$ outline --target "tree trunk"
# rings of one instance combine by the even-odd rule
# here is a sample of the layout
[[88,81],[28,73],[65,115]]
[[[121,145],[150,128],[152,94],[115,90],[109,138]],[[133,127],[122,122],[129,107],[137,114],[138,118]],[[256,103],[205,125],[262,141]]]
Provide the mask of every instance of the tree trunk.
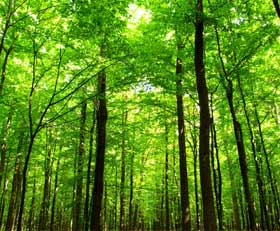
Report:
[[125,147],[126,129],[127,115],[127,109],[124,113],[123,111],[122,125],[122,129],[123,129],[122,133],[121,158],[121,175],[120,194],[120,230],[124,230],[125,228],[125,222],[124,217],[125,219],[125,209],[124,211],[125,203],[125,195],[124,191],[125,177],[125,156],[126,152]]
[[168,144],[169,142],[168,137],[169,133],[168,129],[167,120],[165,117],[165,230],[170,230],[171,226],[170,225],[170,219],[169,202],[169,157]]
[[204,49],[204,44],[203,31],[204,27],[203,22],[203,0],[197,0],[196,16],[195,29],[195,67],[197,90],[199,98],[200,114],[200,124],[199,147],[200,175],[201,183],[201,187],[203,207],[203,217],[204,229],[207,230],[216,231],[217,229],[215,213],[214,204],[214,200],[212,188],[211,177],[211,173],[209,155],[209,136],[210,118],[208,100],[208,92],[205,75],[204,64],[204,59],[203,55]]
[[101,213],[103,193],[104,179],[104,162],[105,156],[106,134],[107,108],[106,105],[106,75],[104,71],[103,71],[98,74],[98,82],[99,100],[98,98],[99,103],[97,111],[97,128],[96,157],[95,176],[94,180],[93,201],[93,206],[91,220],[91,230],[102,231],[101,220]]
[[227,162],[229,171],[229,175],[231,190],[232,201],[233,211],[233,228],[236,230],[241,230],[241,225],[239,212],[238,201],[236,190],[236,187],[234,179],[233,166],[229,154],[227,157]]
[[91,174],[91,164],[93,155],[93,151],[94,131],[96,119],[96,110],[95,100],[93,100],[93,106],[94,108],[92,118],[92,125],[90,129],[90,135],[89,133],[90,138],[89,143],[89,156],[87,168],[87,175],[86,190],[86,194],[84,212],[84,230],[87,231],[88,231],[89,227],[89,223],[90,213],[89,208],[90,192]]
[[[179,132],[178,141],[179,145],[180,167],[180,179],[181,199],[182,219],[182,229],[186,231],[191,231],[190,210],[189,200],[188,185],[187,171],[186,158],[185,135],[184,115],[183,98],[182,82],[181,78],[182,72],[182,60],[179,58],[177,58],[176,65],[176,75],[178,76],[178,80],[176,82],[176,89],[177,87],[176,94],[177,109],[178,129],[178,134]],[[180,46],[179,44],[178,47]]]
[[78,157],[77,162],[78,160],[77,167],[77,172],[76,189],[75,206],[74,210],[73,225],[73,231],[80,231],[82,228],[83,223],[82,210],[83,192],[82,194],[83,184],[83,162],[85,150],[85,137],[86,115],[87,103],[83,102],[81,110],[80,127],[80,139]]
[[60,160],[58,159],[57,163],[55,179],[53,194],[52,206],[51,211],[50,230],[51,231],[55,231],[55,217],[56,203],[58,188],[58,176],[59,170]]
[[259,119],[258,112],[256,107],[255,105],[254,111],[255,117],[258,125],[258,129],[260,137],[261,144],[263,152],[265,159],[270,185],[273,196],[273,202],[275,210],[275,217],[278,227],[280,227],[279,204],[277,199],[278,195],[277,197],[276,183],[271,170],[268,154],[266,150],[265,143],[261,126],[261,123]]
[[[15,4],[13,0],[9,0],[7,12],[5,20],[5,24],[1,32],[0,51],[0,59],[3,51],[7,52],[6,53],[5,56],[3,60],[1,75],[0,86],[0,96],[2,96],[3,92],[4,84],[6,77],[6,69],[8,61],[8,59],[13,49],[13,47],[15,39],[14,40],[8,48],[9,49],[5,49],[4,46],[5,41],[7,41],[7,38],[6,38],[8,31],[11,26],[10,21],[11,23],[11,17],[14,12],[14,8],[13,10]],[[4,17],[3,20],[4,22]]]
[[11,121],[12,117],[13,116],[9,115],[5,126],[2,132],[1,143],[1,153],[0,170],[0,185],[1,187],[4,172],[5,168],[6,160],[6,155],[7,145],[6,140],[8,135],[8,131],[11,124]]
[[14,173],[12,183],[12,190],[10,196],[9,207],[6,225],[6,231],[10,231],[13,230],[15,223],[16,214],[17,208],[21,185],[20,186],[21,181],[20,170],[20,155],[24,138],[24,132],[21,132],[19,136],[19,140],[17,150],[16,161],[15,159]]
[[218,221],[218,226],[220,231],[223,230],[223,217],[222,196],[222,181],[220,165],[219,154],[218,146],[217,141],[216,127],[214,117],[214,113],[212,100],[213,98],[211,93],[210,103],[211,107],[211,123],[210,127],[211,141],[211,162],[213,174],[214,187],[214,191],[216,199],[216,205]]
[[[34,178],[33,188],[33,192],[31,202],[29,213],[29,216],[27,224],[27,229],[28,231],[32,231],[34,228],[34,223],[35,209],[35,205],[36,189],[36,182]],[[18,227],[19,229],[19,226]]]
[[6,205],[6,196],[8,189],[8,181],[7,170],[6,168],[5,175],[4,179],[5,179],[3,186],[1,198],[0,213],[0,230],[2,229],[2,225],[4,214],[5,209]]
[[[132,231],[134,229],[133,224],[133,205],[134,189],[133,191],[134,183],[134,152],[134,148],[133,148],[130,161],[130,188],[129,205],[129,231]],[[133,140],[135,137],[135,132],[133,132]]]
[[195,194],[195,198],[196,216],[196,229],[199,230],[200,226],[200,219],[199,202],[198,187],[197,170],[197,139],[196,134],[194,134],[192,135],[193,147],[193,155],[194,160],[193,164],[194,172],[194,180]]
[[250,140],[251,144],[253,157],[256,171],[256,181],[258,186],[259,200],[260,210],[261,214],[261,227],[263,230],[270,229],[269,218],[268,219],[267,207],[265,198],[266,198],[264,191],[264,185],[259,164],[258,162],[258,158],[256,152],[255,140],[248,111],[244,93],[241,84],[241,80],[239,74],[237,74],[238,79],[238,85],[240,92],[243,105],[243,109],[245,113],[246,120],[250,136]]
[[[20,202],[20,207],[19,211],[18,220],[17,231],[22,231],[22,220],[24,212],[25,197],[27,185],[27,173],[29,161],[32,150],[32,149],[34,142],[35,136],[31,134],[31,136],[29,142],[27,153],[24,164],[23,168],[22,177],[22,188]],[[35,201],[34,202],[35,204]]]
[[228,83],[227,92],[227,97],[230,109],[233,124],[234,128],[235,138],[238,151],[240,168],[242,177],[245,196],[248,211],[249,219],[248,230],[255,230],[255,218],[253,202],[249,186],[248,174],[247,163],[244,145],[243,140],[242,128],[236,117],[234,108],[233,103],[233,92],[232,81],[229,79],[227,79]]
[[50,200],[51,180],[51,150],[48,150],[48,153],[46,157],[45,158],[45,175],[44,190],[43,195],[40,212],[39,219],[39,230],[49,230],[49,214]]

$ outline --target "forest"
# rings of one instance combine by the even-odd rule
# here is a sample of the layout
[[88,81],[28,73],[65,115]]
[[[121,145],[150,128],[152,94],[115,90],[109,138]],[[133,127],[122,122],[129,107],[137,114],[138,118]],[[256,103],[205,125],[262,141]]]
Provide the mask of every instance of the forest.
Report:
[[2,0],[0,4],[0,213],[0,230],[7,231],[157,231],[195,231],[280,230],[280,142],[280,55],[280,9],[278,0],[114,0]]

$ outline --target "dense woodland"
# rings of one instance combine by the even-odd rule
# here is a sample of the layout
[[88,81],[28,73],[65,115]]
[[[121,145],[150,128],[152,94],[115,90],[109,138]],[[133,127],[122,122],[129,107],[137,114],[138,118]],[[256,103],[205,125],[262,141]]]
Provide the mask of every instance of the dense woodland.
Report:
[[0,171],[0,230],[78,231],[125,230],[182,230],[186,231],[197,230],[211,231],[222,230],[280,230],[280,139],[280,68],[280,11],[278,0],[183,0],[101,0],[2,0],[0,4],[0,133],[1,150]]

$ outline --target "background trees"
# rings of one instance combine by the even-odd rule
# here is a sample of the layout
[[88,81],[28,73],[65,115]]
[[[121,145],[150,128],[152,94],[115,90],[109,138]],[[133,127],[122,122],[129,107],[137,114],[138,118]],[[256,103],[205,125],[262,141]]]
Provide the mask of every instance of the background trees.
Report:
[[278,134],[280,120],[279,107],[279,19],[277,15],[277,1],[264,2],[232,1],[170,1],[160,0],[131,2],[127,1],[104,1],[100,2],[84,1],[10,1],[0,3],[0,25],[1,29],[0,50],[0,131],[1,152],[0,171],[0,229],[7,230],[165,230],[198,230],[203,228],[212,230],[247,229],[275,230],[279,228],[279,149]]

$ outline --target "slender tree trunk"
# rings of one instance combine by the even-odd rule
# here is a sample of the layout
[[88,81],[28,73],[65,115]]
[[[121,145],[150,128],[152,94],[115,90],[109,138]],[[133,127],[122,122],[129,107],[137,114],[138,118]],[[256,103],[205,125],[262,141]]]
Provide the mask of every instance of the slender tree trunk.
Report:
[[8,135],[8,131],[11,124],[12,117],[13,116],[9,115],[5,126],[2,132],[1,136],[1,153],[0,170],[0,185],[1,187],[4,172],[5,168],[6,160],[6,155],[7,145],[6,140]]
[[96,153],[96,157],[95,176],[94,180],[93,201],[93,206],[91,220],[91,230],[100,231],[102,230],[101,221],[101,217],[102,199],[103,195],[104,177],[104,162],[105,156],[106,134],[107,108],[106,105],[106,94],[105,96],[106,88],[106,75],[104,71],[98,74],[98,79],[99,103],[97,111],[97,139],[96,146],[97,144]]
[[19,212],[18,219],[17,231],[22,231],[22,222],[24,211],[25,197],[27,185],[27,173],[29,161],[32,150],[33,144],[34,144],[35,136],[31,134],[31,136],[29,142],[27,153],[24,164],[23,168],[22,177],[22,188],[20,202],[20,208]]
[[275,210],[275,216],[277,223],[278,227],[280,227],[280,219],[279,208],[279,204],[277,199],[278,195],[277,197],[276,183],[271,170],[268,154],[266,150],[266,148],[262,130],[261,125],[261,123],[259,119],[258,112],[256,107],[255,105],[254,112],[255,116],[258,126],[259,135],[260,135],[261,144],[265,159],[270,185],[273,196],[273,202]]
[[212,188],[211,177],[211,173],[209,155],[209,136],[210,118],[208,100],[208,92],[205,75],[204,62],[203,51],[204,53],[204,43],[203,32],[204,28],[203,21],[203,0],[197,0],[195,30],[195,67],[197,90],[199,98],[200,112],[200,124],[199,147],[200,175],[201,183],[201,187],[203,207],[203,217],[204,229],[207,230],[216,231],[217,229],[215,212],[214,205],[214,200]]
[[[0,57],[4,49],[4,43],[6,40],[6,36],[9,29],[11,25],[10,24],[13,8],[13,0],[9,0],[7,12],[6,17],[4,28],[2,32],[2,34],[0,44]],[[1,96],[1,91],[0,94]]]
[[45,158],[45,176],[44,189],[39,218],[39,230],[49,230],[49,214],[50,200],[51,180],[51,150],[48,150],[48,153],[46,157]]
[[[216,199],[216,207],[217,211],[218,221],[219,231],[223,230],[223,217],[222,196],[222,181],[220,165],[219,154],[218,146],[217,142],[216,125],[215,127],[214,113],[212,99],[212,93],[210,102],[211,108],[211,123],[210,127],[211,139],[211,162],[213,174],[214,188],[215,195]],[[215,161],[216,159],[216,163],[215,165]]]
[[6,231],[10,231],[13,230],[15,223],[16,214],[18,202],[19,192],[20,194],[20,189],[21,185],[20,184],[21,180],[20,171],[20,155],[22,148],[24,137],[24,132],[21,132],[19,136],[19,140],[17,150],[16,161],[15,159],[14,173],[12,183],[12,190],[10,196],[9,207],[6,225]]
[[75,204],[73,222],[73,231],[80,231],[82,228],[83,223],[82,212],[82,207],[83,195],[82,191],[83,187],[83,168],[85,148],[85,138],[86,114],[87,104],[85,101],[82,105],[80,123],[80,140],[78,156],[77,171],[76,191]]
[[233,124],[235,136],[236,143],[238,151],[239,157],[239,161],[241,172],[242,177],[245,196],[248,211],[249,219],[248,230],[255,230],[255,218],[253,202],[249,186],[248,174],[247,163],[244,145],[243,140],[242,128],[236,117],[234,108],[233,103],[233,92],[232,81],[229,79],[227,79],[228,83],[227,92],[227,97],[230,109]]
[[200,228],[200,219],[199,202],[198,187],[197,170],[197,156],[198,158],[197,149],[197,141],[196,134],[193,134],[192,137],[193,144],[193,148],[194,162],[193,161],[194,174],[195,198],[196,216],[196,229],[199,230]]
[[114,229],[117,230],[117,225],[118,221],[117,216],[118,218],[117,214],[118,216],[117,210],[118,194],[118,167],[116,164],[115,169],[115,194],[114,209]]
[[125,228],[125,219],[124,221],[125,215],[125,209],[124,211],[125,203],[125,195],[124,191],[125,177],[125,156],[126,152],[125,145],[126,131],[127,113],[127,109],[124,113],[123,111],[122,125],[122,129],[123,129],[122,133],[121,158],[121,175],[120,194],[120,230],[124,230]]
[[[129,231],[132,231],[134,229],[133,224],[133,207],[134,187],[134,168],[134,148],[133,148],[130,161],[130,189],[129,206]],[[135,137],[135,132],[133,132],[133,140]]]
[[93,154],[93,147],[94,135],[94,131],[96,119],[96,112],[95,107],[96,109],[95,100],[93,100],[93,107],[94,107],[92,119],[92,125],[90,129],[90,135],[89,133],[90,138],[89,143],[89,156],[87,168],[87,175],[86,190],[86,194],[84,212],[84,230],[87,231],[88,231],[89,227],[90,209],[89,208],[90,192],[91,174],[91,165]]
[[246,119],[249,132],[250,136],[250,140],[251,144],[253,157],[255,165],[256,173],[256,179],[258,187],[259,196],[259,200],[261,216],[261,227],[263,230],[270,229],[270,227],[268,215],[266,207],[267,207],[265,199],[264,186],[263,180],[261,174],[260,166],[259,165],[257,156],[256,151],[255,141],[252,129],[246,102],[245,97],[242,86],[241,87],[241,82],[239,74],[237,74],[238,80],[238,85],[240,92],[241,96]]
[[77,162],[78,156],[78,151],[77,149],[79,148],[76,148],[74,157],[73,166],[73,173],[74,179],[72,191],[72,205],[71,212],[71,216],[70,225],[72,230],[73,228],[73,223],[75,211],[75,207],[76,193],[77,177],[77,164],[78,160]]
[[170,219],[169,202],[169,155],[168,146],[169,142],[168,137],[169,132],[168,129],[167,120],[165,117],[165,230],[170,230],[171,226],[170,225]]
[[57,162],[57,163],[55,179],[53,195],[52,205],[51,212],[50,229],[50,231],[55,231],[55,217],[56,203],[58,188],[58,177],[60,162],[59,158]]
[[30,231],[34,230],[34,223],[35,209],[35,205],[36,189],[36,182],[34,178],[33,188],[33,192],[31,202],[29,213],[29,216],[27,226],[27,230]]
[[4,213],[6,205],[6,197],[8,189],[8,182],[9,182],[7,174],[7,169],[5,175],[4,179],[5,179],[3,186],[1,198],[0,215],[0,230],[1,230],[3,225],[3,221]]
[[236,230],[241,230],[241,225],[239,212],[238,201],[236,190],[236,187],[234,179],[233,166],[229,154],[227,157],[227,161],[229,173],[230,182],[231,190],[232,201],[233,211],[233,228]]
[[[182,82],[181,78],[182,72],[182,60],[179,58],[177,58],[176,65],[176,75],[178,75],[180,79],[176,81],[176,85],[177,89],[176,94],[177,108],[178,130],[179,134],[178,139],[179,146],[180,166],[180,182],[181,198],[182,220],[182,229],[185,231],[191,231],[190,210],[189,200],[188,183],[187,172],[186,157],[185,134],[184,116],[183,97]],[[180,46],[179,44],[178,47]]]
[[4,83],[6,78],[6,69],[8,62],[9,57],[13,49],[15,38],[14,40],[8,48],[9,49],[5,49],[4,46],[5,41],[7,41],[6,38],[8,31],[11,26],[10,24],[11,20],[11,16],[13,15],[14,1],[15,0],[9,0],[7,12],[5,20],[5,24],[3,29],[1,30],[0,49],[0,59],[2,55],[3,50],[4,51],[6,52],[5,56],[3,60],[1,75],[0,86],[0,96],[2,96],[4,87]]
[[13,45],[14,40],[8,49],[7,49],[4,60],[2,66],[1,76],[0,85],[0,96],[2,96],[4,87],[4,83],[6,79],[6,71],[9,57],[13,49],[13,47],[14,43]]

